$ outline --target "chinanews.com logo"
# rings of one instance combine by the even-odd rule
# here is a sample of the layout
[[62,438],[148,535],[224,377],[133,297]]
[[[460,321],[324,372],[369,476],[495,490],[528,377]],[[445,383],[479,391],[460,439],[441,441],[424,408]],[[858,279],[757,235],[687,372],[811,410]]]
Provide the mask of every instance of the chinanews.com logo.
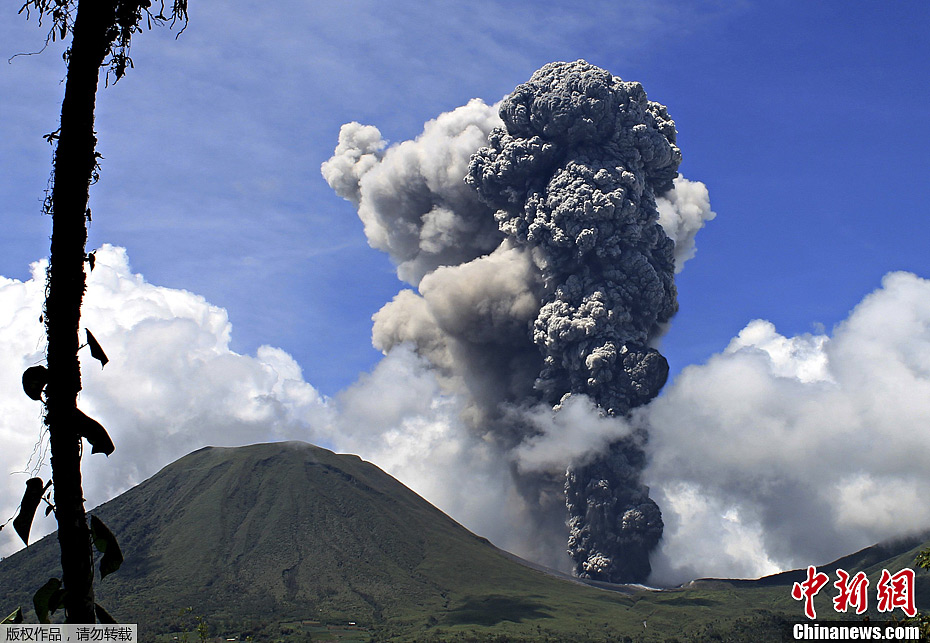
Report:
[[[883,568],[876,590],[878,612],[891,612],[899,607],[907,617],[913,618],[916,614],[914,587],[915,573],[911,568],[905,568],[893,575]],[[845,613],[852,608],[856,614],[863,614],[868,608],[868,592],[869,580],[862,571],[851,577],[844,569],[836,569],[838,580],[832,584],[839,592],[833,599],[833,608],[838,613]],[[794,583],[791,594],[795,600],[804,601],[804,611],[807,618],[813,620],[816,616],[813,598],[829,583],[829,576],[816,570],[815,566],[808,566],[806,581]]]
[[[898,609],[907,618],[914,618],[917,614],[914,589],[915,583],[915,572],[908,567],[893,574],[884,568],[873,592],[869,592],[870,581],[862,570],[854,575],[839,567],[836,571],[836,580],[832,584],[836,591],[832,598],[832,606],[835,613],[862,615],[868,611],[870,596],[874,595],[877,602],[875,606],[879,613],[887,613],[893,620],[897,616],[891,613]],[[789,640],[859,640],[920,641],[920,627],[912,622],[891,621],[882,623],[870,622],[867,615],[862,622],[836,621],[811,623],[801,622],[792,625]],[[830,584],[830,578],[826,573],[818,572],[815,566],[808,566],[805,580],[792,584],[791,597],[804,603],[804,614],[810,622],[817,618],[814,598]]]

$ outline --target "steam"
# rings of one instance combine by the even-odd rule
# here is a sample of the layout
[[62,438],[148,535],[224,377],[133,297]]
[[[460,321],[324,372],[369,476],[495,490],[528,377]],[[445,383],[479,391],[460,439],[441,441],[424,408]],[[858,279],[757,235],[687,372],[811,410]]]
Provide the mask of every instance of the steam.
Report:
[[[477,100],[428,122],[419,138],[389,148],[375,128],[354,123],[343,126],[333,158],[323,165],[322,172],[334,190],[357,206],[371,246],[387,251],[398,266],[398,275],[419,290],[403,290],[374,317],[373,344],[387,354],[408,345],[429,365],[447,393],[462,398],[461,419],[511,467],[516,485],[542,540],[568,542],[576,574],[616,582],[644,581],[649,574],[649,554],[663,533],[661,515],[643,483],[645,430],[630,430],[621,418],[656,396],[668,374],[667,362],[651,345],[677,310],[674,274],[694,253],[693,236],[712,215],[704,186],[677,176],[680,153],[675,144],[675,128],[664,107],[649,100],[639,83],[625,82],[584,61],[547,64],[500,103],[499,111]],[[565,528],[567,503],[570,531]]]

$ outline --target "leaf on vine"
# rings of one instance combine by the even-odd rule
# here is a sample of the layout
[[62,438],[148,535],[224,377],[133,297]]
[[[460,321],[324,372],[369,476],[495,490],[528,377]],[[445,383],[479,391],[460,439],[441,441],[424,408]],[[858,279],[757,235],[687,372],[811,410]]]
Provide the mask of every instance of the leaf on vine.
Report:
[[13,521],[14,528],[26,545],[28,546],[28,539],[35,513],[40,502],[43,494],[49,485],[43,485],[42,478],[34,477],[26,481],[26,489],[20,505],[20,510],[19,514]]
[[24,622],[24,618],[21,606],[19,608],[1,621],[0,620],[0,624],[20,624]]
[[26,394],[32,399],[37,401],[41,400],[41,394],[45,387],[48,381],[48,372],[46,367],[40,365],[30,367],[23,373],[22,380],[23,388]]
[[116,538],[101,520],[95,516],[91,516],[91,534],[94,546],[97,550],[103,554],[100,563],[100,567],[101,579],[118,570],[124,560]]
[[67,593],[67,590],[62,587],[54,592],[49,600],[49,610],[52,614],[56,611],[64,606],[64,600]]
[[109,360],[100,345],[89,330],[85,329],[88,344],[90,348],[91,356],[101,362],[101,367],[103,368]]
[[61,589],[61,580],[57,578],[51,578],[34,594],[33,601],[34,608],[39,622],[46,624],[50,623],[49,614],[57,610],[60,604],[62,594]]
[[97,619],[100,624],[107,624],[114,625],[118,622],[99,604],[95,602],[95,611]]
[[116,449],[105,428],[100,423],[86,415],[78,409],[75,409],[75,429],[79,435],[85,438],[92,445],[92,453],[96,453],[101,452],[108,456]]

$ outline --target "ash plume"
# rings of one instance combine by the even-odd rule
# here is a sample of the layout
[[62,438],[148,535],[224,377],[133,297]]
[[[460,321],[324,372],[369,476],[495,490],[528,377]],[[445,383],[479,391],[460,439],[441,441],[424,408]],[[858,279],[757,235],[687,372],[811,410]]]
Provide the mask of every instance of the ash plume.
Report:
[[389,148],[376,127],[350,123],[342,127],[333,157],[322,165],[323,176],[336,193],[355,205],[371,246],[388,253],[398,266],[398,276],[415,287],[424,276],[442,265],[461,264],[488,253],[499,245],[502,237],[487,209],[462,179],[466,171],[470,154],[486,142],[488,133],[501,123],[494,108],[475,98],[466,105],[427,123],[420,138]]
[[643,582],[650,573],[649,555],[662,535],[662,515],[640,479],[645,463],[646,431],[624,420],[632,409],[653,400],[667,379],[668,363],[652,346],[678,308],[673,274],[694,254],[693,235],[712,217],[704,186],[679,177],[675,126],[662,105],[648,100],[642,87],[580,60],[546,65],[495,107],[477,100],[428,122],[419,138],[389,147],[376,128],[352,123],[343,126],[334,156],[322,166],[323,174],[335,191],[357,207],[371,245],[392,254],[400,277],[418,289],[402,291],[373,317],[373,344],[385,353],[410,346],[428,365],[446,391],[462,399],[461,416],[469,430],[511,462],[511,473],[540,546],[520,553],[565,568],[547,556],[568,546],[574,570],[579,576],[614,582]]
[[[519,247],[529,248],[541,271],[544,290],[541,309],[533,323],[533,340],[545,358],[535,387],[555,407],[574,394],[587,394],[606,415],[622,415],[654,398],[667,380],[668,363],[649,343],[677,310],[673,256],[674,244],[658,223],[657,195],[670,191],[681,159],[674,124],[663,106],[648,100],[641,84],[621,81],[603,70],[581,61],[546,65],[502,102],[501,114],[505,126],[492,131],[488,145],[471,159],[468,180],[492,208],[501,230]],[[644,581],[650,573],[648,555],[660,539],[663,526],[659,509],[640,480],[645,461],[640,433],[617,441],[588,464],[570,467],[564,483],[569,514],[569,550],[579,576],[614,582]]]

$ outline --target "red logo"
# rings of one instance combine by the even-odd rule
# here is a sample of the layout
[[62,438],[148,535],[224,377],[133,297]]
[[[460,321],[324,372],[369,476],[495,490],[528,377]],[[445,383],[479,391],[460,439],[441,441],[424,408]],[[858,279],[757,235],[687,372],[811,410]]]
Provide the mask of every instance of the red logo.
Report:
[[850,576],[845,570],[837,568],[836,572],[840,579],[833,584],[840,592],[833,600],[835,611],[845,613],[849,607],[856,609],[856,614],[863,614],[867,609],[868,600],[866,591],[870,582],[863,571],[859,571],[850,581]]
[[801,583],[795,582],[792,591],[792,597],[798,600],[805,600],[805,614],[810,619],[815,619],[816,615],[813,603],[814,596],[828,583],[829,577],[823,573],[817,572],[814,566],[807,567],[807,580]]
[[[914,588],[915,574],[912,569],[906,568],[894,574],[883,569],[877,587],[878,612],[890,612],[899,607],[909,618],[916,615]],[[833,599],[834,610],[839,613],[845,613],[850,608],[855,609],[857,615],[866,612],[868,605],[867,591],[870,582],[864,572],[860,571],[851,577],[849,573],[842,569],[836,569],[838,580],[833,584],[839,591]],[[816,567],[808,566],[806,581],[793,583],[791,595],[795,600],[805,600],[805,615],[812,620],[816,618],[813,599],[829,581],[828,574],[816,571]]]
[[886,570],[882,570],[882,574],[877,587],[878,595],[878,612],[889,612],[896,608],[901,608],[908,617],[912,617],[916,615],[915,600],[913,589],[915,574],[912,569],[906,568],[892,575]]

